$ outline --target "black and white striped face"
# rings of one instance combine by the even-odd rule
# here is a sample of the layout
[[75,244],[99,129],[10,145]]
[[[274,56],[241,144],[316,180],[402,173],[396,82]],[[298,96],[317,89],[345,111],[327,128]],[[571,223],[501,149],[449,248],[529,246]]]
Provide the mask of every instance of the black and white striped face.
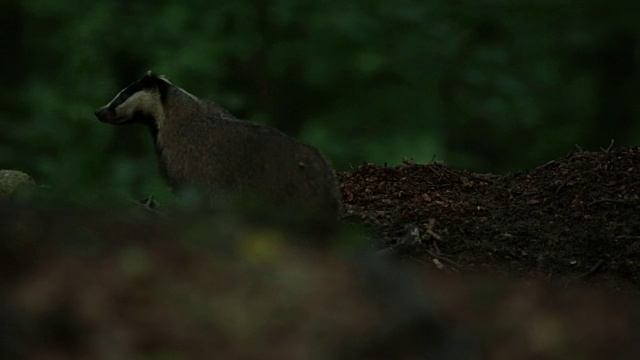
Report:
[[172,85],[167,79],[161,76],[156,76],[149,72],[144,77],[136,81],[118,93],[111,102],[97,110],[95,114],[99,121],[111,124],[124,124],[138,122],[158,127],[164,119],[164,113],[163,104],[165,101],[168,87]]

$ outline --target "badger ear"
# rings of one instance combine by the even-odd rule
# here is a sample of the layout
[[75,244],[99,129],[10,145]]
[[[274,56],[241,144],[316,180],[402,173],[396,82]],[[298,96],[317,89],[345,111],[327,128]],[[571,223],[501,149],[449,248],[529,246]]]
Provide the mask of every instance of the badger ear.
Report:
[[152,70],[148,70],[147,75],[145,76],[149,77],[162,80],[168,83],[171,83],[168,78],[164,75],[152,73],[154,72]]

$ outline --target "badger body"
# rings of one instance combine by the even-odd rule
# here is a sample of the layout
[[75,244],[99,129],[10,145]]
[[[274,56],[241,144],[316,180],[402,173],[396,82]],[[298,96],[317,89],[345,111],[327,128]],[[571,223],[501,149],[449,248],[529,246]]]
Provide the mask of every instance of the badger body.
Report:
[[165,78],[149,74],[125,88],[108,104],[96,111],[97,118],[103,122],[113,124],[141,123],[148,126],[153,136],[163,175],[174,189],[192,185],[214,196],[225,194],[255,195],[284,205],[294,205],[311,211],[337,217],[341,213],[342,204],[336,175],[323,156],[315,149],[273,128],[237,119],[227,111],[210,101],[200,99],[173,84]]

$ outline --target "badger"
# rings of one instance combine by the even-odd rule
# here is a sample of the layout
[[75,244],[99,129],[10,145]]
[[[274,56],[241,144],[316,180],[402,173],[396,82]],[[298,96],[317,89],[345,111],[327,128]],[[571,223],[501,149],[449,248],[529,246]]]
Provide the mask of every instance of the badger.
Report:
[[256,196],[278,205],[292,205],[319,214],[339,217],[342,211],[342,202],[337,178],[332,168],[318,150],[295,139],[276,129],[248,121],[240,120],[214,102],[201,99],[175,85],[162,75],[156,75],[149,71],[146,75],[123,89],[106,105],[94,112],[100,122],[116,125],[139,123],[147,126],[153,138],[162,174],[174,190],[192,186],[211,196],[233,194]]

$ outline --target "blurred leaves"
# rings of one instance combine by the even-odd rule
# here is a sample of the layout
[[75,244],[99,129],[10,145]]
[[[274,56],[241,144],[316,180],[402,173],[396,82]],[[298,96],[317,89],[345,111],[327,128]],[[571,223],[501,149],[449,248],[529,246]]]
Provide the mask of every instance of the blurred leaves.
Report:
[[113,128],[94,121],[93,110],[109,101],[122,88],[151,69],[198,96],[219,102],[241,118],[270,124],[319,147],[340,170],[363,161],[396,164],[405,156],[424,163],[435,156],[456,166],[478,171],[504,172],[532,167],[564,154],[577,142],[587,149],[605,145],[615,136],[617,144],[637,143],[640,135],[638,57],[640,26],[634,14],[640,13],[640,6],[619,0],[574,2],[545,0],[433,1],[391,0],[343,2],[334,0],[313,3],[297,0],[181,1],[97,1],[80,6],[72,1],[10,0],[2,20],[13,33],[0,36],[6,61],[4,72],[12,79],[3,87],[0,114],[0,167],[28,171],[40,182],[87,194],[97,191],[131,193],[143,196],[164,184],[158,175],[153,147],[143,127]]

